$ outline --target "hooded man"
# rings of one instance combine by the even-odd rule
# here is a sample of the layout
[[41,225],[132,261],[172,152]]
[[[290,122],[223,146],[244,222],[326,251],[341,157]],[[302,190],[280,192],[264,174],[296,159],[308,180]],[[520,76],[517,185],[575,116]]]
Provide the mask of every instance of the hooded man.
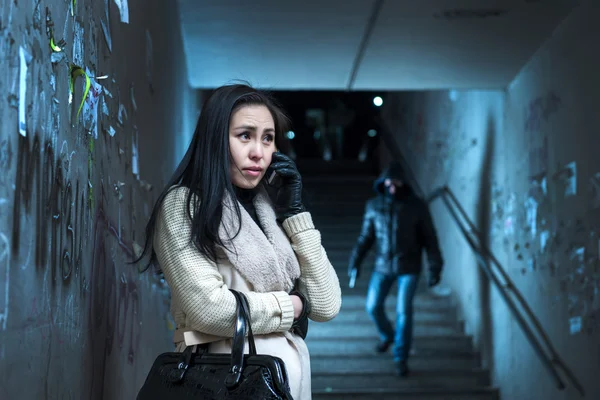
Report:
[[[412,342],[413,320],[413,300],[422,268],[422,251],[426,250],[429,267],[428,282],[429,288],[436,285],[440,282],[443,260],[439,249],[437,237],[426,202],[417,196],[406,182],[400,164],[392,163],[374,182],[373,188],[379,195],[367,201],[361,231],[349,261],[349,274],[358,277],[360,266],[369,249],[375,244],[376,258],[374,271],[369,284],[366,307],[380,334],[380,340],[376,347],[376,352],[383,353],[394,343],[394,358],[399,376],[407,376],[409,372],[407,362]],[[385,313],[384,306],[386,298],[395,280],[398,284],[395,330]]]

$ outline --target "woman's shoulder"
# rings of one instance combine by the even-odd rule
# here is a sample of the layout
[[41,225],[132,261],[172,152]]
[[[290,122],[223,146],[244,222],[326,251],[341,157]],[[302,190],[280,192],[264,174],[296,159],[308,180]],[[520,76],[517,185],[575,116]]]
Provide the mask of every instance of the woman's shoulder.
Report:
[[[178,185],[174,185],[169,188],[165,196],[162,201],[161,208],[162,212],[168,214],[174,212],[180,213],[184,211],[190,191],[190,189],[186,186]],[[189,207],[193,207],[193,198],[191,203]]]
[[162,201],[161,208],[165,209],[169,208],[183,204],[189,193],[189,188],[179,185],[169,187]]
[[190,190],[187,186],[179,185],[175,185],[168,188],[167,192],[163,200],[164,203],[181,201],[182,199],[186,199],[188,195]]

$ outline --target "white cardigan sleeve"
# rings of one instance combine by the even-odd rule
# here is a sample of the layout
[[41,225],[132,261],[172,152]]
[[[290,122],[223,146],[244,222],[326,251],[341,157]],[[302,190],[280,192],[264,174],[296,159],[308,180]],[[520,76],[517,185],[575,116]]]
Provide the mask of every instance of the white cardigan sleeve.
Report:
[[311,312],[308,317],[314,321],[323,322],[333,319],[339,312],[342,303],[340,286],[338,277],[321,243],[321,234],[315,227],[310,213],[304,212],[283,220],[283,227],[291,241],[294,250],[298,258],[301,270],[300,283],[300,291],[306,295],[311,306]]
[[[225,284],[216,264],[200,253],[191,240],[191,222],[185,210],[188,188],[181,187],[172,190],[165,198],[158,214],[153,244],[159,263],[175,299],[185,316],[186,327],[201,332],[213,335],[228,337],[233,337],[236,309],[236,300]],[[290,296],[285,292],[277,292],[263,293],[251,292],[246,294],[250,308],[252,328],[255,335],[289,330],[293,324],[294,312]]]

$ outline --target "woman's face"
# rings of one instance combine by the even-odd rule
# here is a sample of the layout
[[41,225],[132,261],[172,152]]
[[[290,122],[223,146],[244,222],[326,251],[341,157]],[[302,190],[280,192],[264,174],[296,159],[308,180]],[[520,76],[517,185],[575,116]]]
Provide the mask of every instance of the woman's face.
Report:
[[232,183],[239,188],[248,189],[254,188],[259,184],[271,162],[272,155],[275,150],[275,132],[273,116],[265,105],[250,105],[239,108],[231,117],[229,131],[229,144],[232,160],[230,167],[230,175]]

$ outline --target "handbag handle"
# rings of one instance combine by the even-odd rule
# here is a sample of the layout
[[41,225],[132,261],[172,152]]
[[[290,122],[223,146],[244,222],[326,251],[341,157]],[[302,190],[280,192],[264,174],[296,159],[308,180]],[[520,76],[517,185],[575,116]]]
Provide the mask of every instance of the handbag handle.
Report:
[[240,303],[244,317],[243,317],[246,323],[248,331],[247,334],[249,345],[249,355],[255,355],[257,354],[254,337],[251,324],[251,317],[249,304],[246,296],[241,292],[235,291],[234,295]]
[[249,350],[249,355],[257,355],[256,350],[255,343],[250,321],[250,311],[248,301],[244,294],[235,290],[230,289],[235,298],[237,303],[236,320],[232,345],[231,358],[231,367],[228,375],[225,381],[225,385],[228,389],[232,389],[240,383],[243,368],[244,352],[244,348],[246,333],[248,334]]
[[[230,289],[234,296],[237,304],[236,311],[236,317],[232,347],[231,358],[231,368],[225,380],[225,386],[229,389],[233,389],[240,383],[243,367],[245,338],[248,333],[249,349],[249,355],[257,355],[255,344],[254,337],[251,327],[250,318],[250,309],[246,296],[240,292]],[[181,361],[177,369],[173,371],[169,379],[173,383],[181,382],[188,368],[191,363],[194,351],[193,346],[189,346],[183,351]],[[199,347],[196,352],[200,349]]]

